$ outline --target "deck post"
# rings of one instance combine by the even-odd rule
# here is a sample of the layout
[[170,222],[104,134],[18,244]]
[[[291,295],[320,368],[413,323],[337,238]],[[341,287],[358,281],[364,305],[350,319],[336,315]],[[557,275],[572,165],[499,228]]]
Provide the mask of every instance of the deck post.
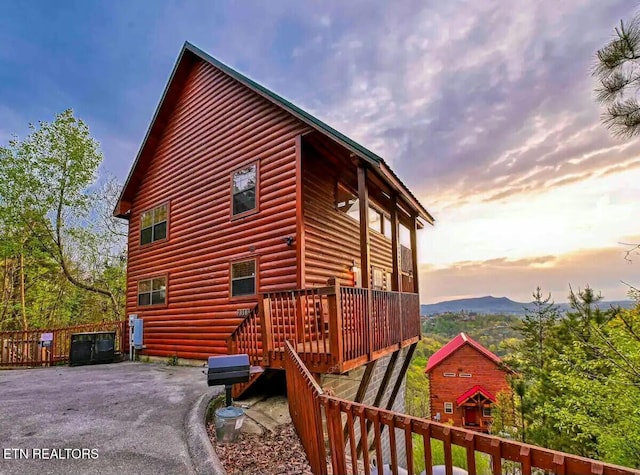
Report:
[[399,240],[398,217],[398,212],[397,195],[393,194],[391,198],[391,229],[392,233],[391,236],[392,258],[392,274],[391,291],[401,291],[401,277],[399,265]]
[[263,354],[262,360],[263,366],[269,366],[270,362],[270,354],[273,349],[272,340],[272,325],[270,312],[271,308],[270,299],[261,296],[258,300],[258,309],[261,326]]
[[418,269],[417,246],[417,234],[418,224],[417,215],[413,214],[411,219],[410,236],[411,241],[412,261],[412,266],[414,289],[415,293],[419,294],[419,282]]
[[336,367],[338,373],[342,372],[343,356],[343,338],[342,321],[340,295],[340,284],[337,277],[332,279],[333,293],[328,295],[329,315],[329,335],[330,347],[332,355],[332,362]]
[[369,208],[367,181],[367,169],[361,160],[357,167],[358,185],[359,212],[360,224],[360,253],[362,281],[362,288],[366,289],[367,300],[365,320],[367,327],[367,350],[369,361],[372,359],[373,339],[373,326],[371,325],[372,311],[372,296],[369,290],[371,281],[370,256]]

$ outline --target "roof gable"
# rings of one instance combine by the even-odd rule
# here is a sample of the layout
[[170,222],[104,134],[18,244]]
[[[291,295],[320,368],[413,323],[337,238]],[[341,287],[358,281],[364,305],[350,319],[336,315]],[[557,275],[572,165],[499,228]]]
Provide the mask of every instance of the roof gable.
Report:
[[473,348],[486,358],[498,365],[502,365],[502,361],[500,358],[485,347],[462,332],[433,354],[429,359],[425,372],[429,372],[445,360],[457,352],[458,350],[467,345]]
[[486,399],[494,403],[497,401],[496,397],[490,392],[484,388],[480,385],[476,385],[464,393],[456,399],[456,404],[459,406],[463,404],[468,400],[478,394],[482,395]]
[[151,157],[168,118],[171,113],[187,75],[195,61],[204,61],[221,71],[288,112],[366,161],[381,174],[392,187],[396,189],[416,211],[418,215],[430,223],[434,222],[433,218],[417,199],[388,166],[382,158],[292,103],[265,87],[214,58],[190,43],[185,42],[170,77],[133,165],[128,176],[113,214],[120,217],[126,217],[136,190],[144,172],[145,165]]

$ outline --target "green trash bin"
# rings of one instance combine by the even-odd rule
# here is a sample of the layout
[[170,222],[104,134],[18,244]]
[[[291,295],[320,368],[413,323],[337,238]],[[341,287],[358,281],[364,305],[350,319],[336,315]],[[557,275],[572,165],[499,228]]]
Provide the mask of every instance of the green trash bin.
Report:
[[215,412],[215,421],[216,439],[218,443],[231,443],[236,441],[240,432],[244,419],[244,413],[243,409],[231,406],[218,409]]

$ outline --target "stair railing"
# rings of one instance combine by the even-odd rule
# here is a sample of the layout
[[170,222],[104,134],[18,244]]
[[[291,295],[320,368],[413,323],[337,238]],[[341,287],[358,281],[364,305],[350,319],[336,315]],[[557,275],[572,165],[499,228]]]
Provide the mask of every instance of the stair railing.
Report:
[[264,352],[263,351],[263,341],[260,322],[259,307],[256,305],[232,333],[227,340],[228,350],[229,354],[247,354],[251,365],[259,366],[263,365]]

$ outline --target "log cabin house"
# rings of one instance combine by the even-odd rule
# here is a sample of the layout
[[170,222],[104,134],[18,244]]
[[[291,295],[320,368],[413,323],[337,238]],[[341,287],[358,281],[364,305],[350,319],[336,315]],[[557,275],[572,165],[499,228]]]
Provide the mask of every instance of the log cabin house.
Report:
[[430,357],[425,371],[429,379],[431,418],[436,421],[453,422],[454,425],[488,433],[492,422],[492,407],[497,401],[496,395],[503,391],[510,391],[507,376],[514,372],[504,364],[499,357],[464,333],[460,333]]
[[[416,234],[434,220],[383,159],[264,87],[185,42],[113,213],[129,221],[127,289],[127,312],[144,319],[144,356],[202,360],[214,354],[249,353],[253,365],[276,369],[283,368],[285,340],[292,342],[306,365],[315,375],[341,374],[368,365],[358,373],[360,399],[364,398],[369,380],[384,382],[386,393],[379,384],[372,399],[393,404],[389,382],[394,377],[396,395],[420,332]],[[375,374],[373,362],[385,357],[386,364]]]

